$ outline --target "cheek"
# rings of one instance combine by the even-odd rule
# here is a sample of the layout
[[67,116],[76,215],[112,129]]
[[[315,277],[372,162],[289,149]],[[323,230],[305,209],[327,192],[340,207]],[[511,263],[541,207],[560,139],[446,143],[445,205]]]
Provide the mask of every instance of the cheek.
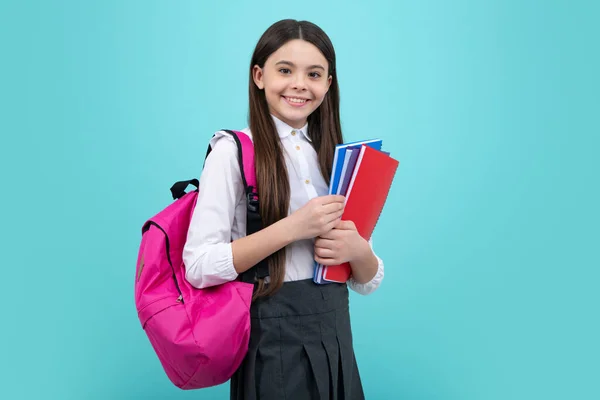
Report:
[[324,98],[327,93],[327,87],[322,85],[318,85],[318,86],[313,87],[312,92],[319,105],[322,102]]
[[265,80],[265,88],[268,94],[270,94],[273,96],[277,96],[281,95],[286,86],[284,81],[280,79],[268,79],[270,80]]
[[320,83],[317,85],[315,85],[315,93],[318,93],[319,98],[323,98],[326,95],[328,88],[326,84],[327,83]]

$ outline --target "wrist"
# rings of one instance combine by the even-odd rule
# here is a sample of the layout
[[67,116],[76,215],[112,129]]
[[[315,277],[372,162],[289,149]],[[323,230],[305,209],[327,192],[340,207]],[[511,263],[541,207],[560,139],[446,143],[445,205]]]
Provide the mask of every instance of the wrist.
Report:
[[376,274],[379,266],[379,262],[367,240],[363,239],[364,243],[360,246],[360,250],[355,260],[351,261],[350,264],[353,276],[355,281],[360,284],[363,284],[371,281]]
[[289,216],[276,222],[274,225],[277,229],[277,233],[284,242],[286,246],[298,240],[298,233],[296,228],[297,226]]
[[359,234],[359,240],[356,247],[356,253],[354,259],[353,257],[353,262],[360,264],[364,264],[370,261],[374,255],[368,241],[363,238]]

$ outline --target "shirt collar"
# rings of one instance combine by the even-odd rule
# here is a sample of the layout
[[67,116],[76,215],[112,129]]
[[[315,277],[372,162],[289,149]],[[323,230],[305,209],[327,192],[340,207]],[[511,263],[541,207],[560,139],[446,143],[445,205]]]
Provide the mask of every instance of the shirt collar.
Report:
[[273,121],[274,119],[276,129],[280,138],[284,138],[290,135],[292,131],[301,132],[308,141],[312,141],[308,132],[308,123],[303,126],[302,128],[298,129],[293,128],[287,124],[276,117],[272,115]]

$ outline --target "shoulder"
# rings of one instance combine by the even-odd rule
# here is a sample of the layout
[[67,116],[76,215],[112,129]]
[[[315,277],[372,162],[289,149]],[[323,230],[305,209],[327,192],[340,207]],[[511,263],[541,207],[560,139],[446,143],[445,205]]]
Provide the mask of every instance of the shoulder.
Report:
[[[210,152],[206,160],[206,165],[211,165],[216,164],[222,166],[225,164],[237,164],[238,160],[238,147],[234,138],[228,133],[222,130],[220,130],[215,132],[209,142],[210,148]],[[246,135],[252,140],[252,136],[250,130],[247,128],[236,131]]]
[[[227,148],[237,150],[237,147],[234,138],[228,133],[222,130],[218,130],[220,131],[215,132],[209,143],[213,151],[218,147]],[[252,136],[251,132],[249,128],[245,128],[240,130],[235,131],[240,132],[246,135],[252,140]]]

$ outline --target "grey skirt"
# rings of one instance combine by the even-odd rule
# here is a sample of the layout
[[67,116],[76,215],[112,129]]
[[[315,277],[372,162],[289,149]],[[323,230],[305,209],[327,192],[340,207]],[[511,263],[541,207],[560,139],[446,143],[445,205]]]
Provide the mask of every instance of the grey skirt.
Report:
[[365,399],[353,348],[349,311],[348,289],[345,284],[316,285],[310,279],[293,282],[286,282],[275,295],[255,301],[251,307],[251,334],[248,352],[242,364],[230,381],[231,399],[240,400],[310,400],[314,399],[325,400],[358,400]]

